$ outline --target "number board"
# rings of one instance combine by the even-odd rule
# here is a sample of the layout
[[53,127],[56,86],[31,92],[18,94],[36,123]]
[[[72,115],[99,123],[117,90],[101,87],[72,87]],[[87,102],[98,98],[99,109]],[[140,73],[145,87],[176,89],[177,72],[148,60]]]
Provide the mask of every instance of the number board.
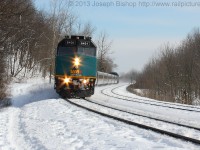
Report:
[[65,41],[65,46],[75,46],[76,44],[76,40],[69,40],[71,39]]
[[78,69],[71,69],[70,72],[71,75],[74,76],[78,76],[82,74],[82,71]]
[[90,46],[91,45],[91,41],[81,40],[79,41],[79,45],[84,47],[85,46]]

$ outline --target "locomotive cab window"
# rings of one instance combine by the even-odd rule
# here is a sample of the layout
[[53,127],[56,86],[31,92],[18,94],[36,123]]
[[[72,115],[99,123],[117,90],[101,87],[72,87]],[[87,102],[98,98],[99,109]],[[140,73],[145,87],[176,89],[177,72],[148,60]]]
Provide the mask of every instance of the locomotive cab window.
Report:
[[78,54],[81,54],[89,56],[94,56],[95,58],[96,54],[96,49],[95,48],[91,48],[79,47],[78,50]]
[[71,55],[75,53],[76,52],[76,48],[74,47],[58,47],[57,51],[57,55],[60,56],[67,55]]

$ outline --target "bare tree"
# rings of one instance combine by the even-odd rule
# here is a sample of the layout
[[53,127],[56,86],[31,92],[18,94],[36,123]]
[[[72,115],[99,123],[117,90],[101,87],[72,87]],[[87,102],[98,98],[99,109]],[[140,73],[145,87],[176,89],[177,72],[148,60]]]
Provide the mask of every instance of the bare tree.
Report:
[[92,35],[95,31],[96,30],[95,27],[94,28],[90,22],[88,22],[84,24],[82,31],[80,31],[80,34],[86,36],[87,37],[91,37]]
[[106,65],[107,66],[109,62],[109,60],[108,62],[109,54],[113,53],[111,51],[112,40],[111,42],[108,38],[108,34],[104,31],[105,32],[101,32],[97,40],[98,58],[97,56],[98,60],[98,70],[104,72],[108,72],[107,69]]
[[11,45],[12,39],[13,38],[20,32],[21,32],[21,16],[26,13],[25,12],[29,13],[31,11],[31,1],[27,0],[19,0],[15,1],[11,0],[4,0],[0,1],[0,57],[1,55],[0,64],[0,69],[1,67],[0,74],[1,78],[0,79],[0,99],[6,98],[4,97],[8,94],[6,94],[6,86],[8,82],[8,73],[9,65],[11,65],[7,63],[8,57],[8,56],[13,55],[9,48],[8,50],[9,45]]
[[139,73],[134,69],[132,69],[132,70],[126,73],[122,73],[120,77],[120,80],[126,81],[127,82],[132,83],[136,80]]
[[167,101],[178,102],[186,104],[194,104],[200,97],[200,88],[199,84],[200,82],[199,73],[200,67],[199,63],[200,49],[199,42],[200,44],[200,34],[199,29],[195,29],[191,34],[188,34],[187,38],[179,45],[177,47],[173,47],[169,46],[169,43],[162,47],[160,56],[155,58],[150,62],[147,65],[137,78],[136,87],[141,88],[150,89],[150,96],[154,98]]
[[7,82],[6,78],[6,74],[5,69],[6,69],[5,60],[5,55],[2,49],[0,49],[0,57],[1,55],[0,64],[0,69],[1,67],[0,72],[0,77],[1,75],[0,82],[0,101],[6,97],[6,82]]

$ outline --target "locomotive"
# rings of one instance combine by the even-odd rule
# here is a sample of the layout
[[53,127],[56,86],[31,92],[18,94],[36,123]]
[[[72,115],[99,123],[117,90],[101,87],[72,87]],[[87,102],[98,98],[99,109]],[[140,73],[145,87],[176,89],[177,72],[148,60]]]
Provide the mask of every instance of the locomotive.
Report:
[[65,38],[58,43],[55,60],[55,85],[54,87],[57,93],[64,98],[80,97],[81,98],[89,97],[94,94],[94,91],[95,85],[109,84],[114,83],[118,83],[119,79],[117,74],[115,73],[110,74],[101,72],[97,72],[97,57],[96,59],[97,50],[96,46],[91,39],[91,37],[77,36],[66,36]]

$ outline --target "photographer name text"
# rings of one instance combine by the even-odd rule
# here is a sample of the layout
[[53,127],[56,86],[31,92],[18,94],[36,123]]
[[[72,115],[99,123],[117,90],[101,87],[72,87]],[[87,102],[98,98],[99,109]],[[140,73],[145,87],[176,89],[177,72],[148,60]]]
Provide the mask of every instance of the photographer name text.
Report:
[[199,1],[193,2],[195,1],[175,1],[171,2],[165,1],[167,2],[151,1],[92,1],[76,0],[72,0],[70,1],[69,2],[69,6],[74,7],[134,7],[132,8],[139,7],[200,7],[200,3]]

